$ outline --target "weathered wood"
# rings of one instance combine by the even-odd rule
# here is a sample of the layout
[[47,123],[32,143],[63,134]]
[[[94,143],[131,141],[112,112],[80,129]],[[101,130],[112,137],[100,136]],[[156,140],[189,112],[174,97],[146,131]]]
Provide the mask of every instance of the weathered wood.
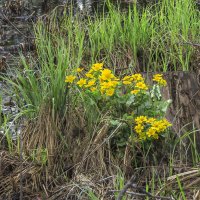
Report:
[[184,72],[180,71],[182,72],[175,72],[167,73],[165,74],[165,78],[168,82],[168,86],[167,87],[163,89],[163,94],[166,99],[172,99],[172,104],[169,109],[167,113],[167,117],[172,123],[173,121],[173,127],[175,131],[179,136],[183,134],[187,131],[192,131],[195,127],[196,131],[196,138],[198,151],[200,152],[200,96],[200,72],[197,71],[196,73],[192,72]]
[[1,46],[0,47],[0,53],[7,53],[5,52],[14,53],[18,53],[20,50],[20,52],[22,51],[27,52],[25,51],[35,50],[35,46],[34,42],[29,41],[31,42],[29,43],[22,43],[14,45],[6,46],[5,47]]
[[4,55],[1,59],[0,57],[0,72],[5,72],[7,68],[6,62],[6,58]]

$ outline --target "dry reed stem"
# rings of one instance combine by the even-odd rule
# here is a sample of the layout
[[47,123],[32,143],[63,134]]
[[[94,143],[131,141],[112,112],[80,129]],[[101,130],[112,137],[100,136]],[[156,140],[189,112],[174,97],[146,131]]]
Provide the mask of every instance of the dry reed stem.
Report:
[[[0,153],[1,154],[0,158],[2,162],[2,165],[0,179],[1,180],[0,185],[0,198],[5,196],[5,197],[9,199],[9,196],[19,193],[20,187],[22,188],[23,194],[33,194],[33,190],[34,191],[40,190],[40,186],[38,183],[42,181],[42,167],[40,166],[34,165],[24,160],[22,163],[18,155],[12,155],[5,151]],[[22,186],[20,183],[20,175],[22,178]]]

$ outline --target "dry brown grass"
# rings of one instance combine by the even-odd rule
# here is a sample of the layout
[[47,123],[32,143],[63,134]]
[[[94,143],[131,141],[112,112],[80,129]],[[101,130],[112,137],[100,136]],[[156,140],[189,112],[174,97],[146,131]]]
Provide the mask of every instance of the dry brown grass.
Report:
[[[124,149],[125,156],[122,158],[115,155],[112,148],[111,139],[120,128],[121,124],[115,129],[110,129],[106,119],[106,115],[102,117],[99,123],[94,127],[93,134],[89,136],[84,118],[84,114],[82,110],[71,111],[65,119],[52,115],[51,109],[43,109],[39,117],[34,121],[27,123],[23,131],[23,159],[20,159],[19,152],[10,154],[6,151],[1,151],[0,158],[1,162],[0,179],[0,198],[11,199],[15,196],[19,198],[21,189],[24,199],[32,199],[37,198],[54,200],[59,199],[88,199],[87,193],[89,189],[104,200],[108,200],[115,199],[114,193],[108,192],[116,189],[116,176],[122,169],[127,179],[134,174],[136,177],[136,182],[140,187],[145,187],[146,181],[155,178],[155,190],[158,195],[164,194],[170,191],[179,190],[175,176],[169,176],[169,168],[163,161],[157,166],[151,166],[155,169],[152,170],[148,161],[151,158],[144,159],[142,155],[133,155],[129,146]],[[199,194],[198,187],[200,183],[199,172],[197,168],[191,169],[181,167],[183,171],[173,171],[180,179],[189,195],[196,200]],[[142,168],[134,168],[131,161],[137,158],[137,162],[144,162]],[[47,150],[46,162],[44,164],[41,155],[43,148]],[[167,180],[160,190],[159,180]],[[33,155],[36,149],[37,153]]]
[[21,161],[18,155],[16,154],[11,155],[6,151],[1,151],[0,154],[1,165],[0,168],[0,199],[19,199],[20,194],[20,190],[22,190],[24,197],[24,199],[30,199],[32,198],[30,197],[37,196],[37,192],[35,192],[40,190],[40,184],[38,184],[44,182],[44,177],[43,175],[44,171],[42,167],[31,162],[27,162],[26,160]]

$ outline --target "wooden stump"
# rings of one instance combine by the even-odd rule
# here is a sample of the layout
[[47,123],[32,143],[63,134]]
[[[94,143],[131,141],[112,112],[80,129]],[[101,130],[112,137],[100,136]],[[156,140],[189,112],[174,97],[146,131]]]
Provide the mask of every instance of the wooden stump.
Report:
[[162,90],[164,98],[168,99],[172,99],[172,104],[168,110],[166,117],[173,123],[173,127],[175,131],[179,136],[183,134],[187,131],[191,131],[196,129],[196,133],[197,149],[200,154],[200,73],[188,72],[184,72],[169,72],[163,75],[167,81],[168,86]]

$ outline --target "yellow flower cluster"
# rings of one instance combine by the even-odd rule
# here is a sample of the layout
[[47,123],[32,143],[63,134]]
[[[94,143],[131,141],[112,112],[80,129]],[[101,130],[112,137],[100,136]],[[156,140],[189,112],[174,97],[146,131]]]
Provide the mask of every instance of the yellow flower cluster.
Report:
[[103,67],[103,63],[97,63],[93,65],[92,68],[93,71],[98,71],[102,70]]
[[68,83],[73,83],[73,82],[76,78],[76,76],[70,75],[68,76],[66,76],[65,82]]
[[159,119],[153,118],[149,118],[146,116],[140,116],[135,118],[135,124],[136,124],[134,128],[135,131],[138,135],[140,140],[146,140],[147,138],[151,138],[158,139],[158,134],[164,132],[171,124],[165,119],[157,120]]
[[[148,86],[146,84],[144,79],[141,74],[136,74],[128,75],[122,78],[121,80],[115,76],[111,70],[106,68],[104,70],[103,65],[103,63],[97,63],[92,65],[91,69],[87,72],[85,74],[81,73],[84,69],[85,68],[79,68],[75,71],[78,73],[78,77],[72,75],[66,76],[65,82],[73,84],[72,83],[77,79],[75,78],[80,78],[76,81],[76,85],[83,89],[87,89],[91,91],[92,92],[98,91],[101,95],[112,96],[114,95],[116,90],[118,86],[124,86],[126,89],[126,94],[131,94],[136,95],[141,92],[144,92],[148,90]],[[166,81],[163,79],[161,74],[155,74],[153,78],[154,81],[163,86],[166,85]],[[82,76],[84,75],[85,77]]]
[[[114,73],[109,69],[103,67],[103,63],[97,63],[93,64],[89,71],[82,73],[85,68],[80,68],[76,69],[77,76],[71,75],[66,76],[65,82],[70,84],[75,83],[78,87],[84,91],[89,91],[96,95],[96,94],[105,97],[110,97],[115,96],[116,98],[120,95],[131,95],[129,94],[135,95],[147,93],[148,87],[146,84],[144,79],[141,74],[137,74],[127,75],[120,79],[114,75]],[[137,134],[139,139],[141,140],[154,139],[158,139],[160,133],[164,132],[171,124],[165,119],[158,119],[151,117],[143,116],[139,116],[135,118],[135,123],[134,130]],[[157,74],[153,76],[153,80],[159,85],[164,87],[167,83],[163,78],[163,74]]]
[[153,81],[155,81],[158,85],[162,86],[166,86],[167,84],[166,80],[163,79],[163,75],[161,74],[155,74],[153,77]]
[[137,94],[141,91],[145,91],[148,90],[148,86],[145,83],[144,79],[141,74],[134,74],[130,76],[126,76],[122,79],[122,83],[125,85],[129,85],[131,89],[131,94],[137,95],[135,94]]
[[79,73],[83,71],[85,69],[83,68],[77,68],[77,72]]
[[105,69],[101,71],[101,75],[99,76],[100,84],[100,90],[101,94],[106,94],[108,96],[113,96],[114,93],[116,88],[119,83],[119,81],[114,75],[111,70],[107,69]]
[[[103,96],[104,94],[107,96],[113,96],[115,92],[116,88],[119,83],[119,79],[117,79],[110,69],[103,69],[103,63],[95,63],[97,64],[93,64],[90,70],[85,74],[85,78],[80,78],[76,83],[79,87],[84,89],[88,89],[92,92],[99,91]],[[75,80],[76,77],[71,75],[67,76],[66,77],[66,82],[71,83]],[[78,68],[77,71],[79,73],[83,71],[83,68]]]

